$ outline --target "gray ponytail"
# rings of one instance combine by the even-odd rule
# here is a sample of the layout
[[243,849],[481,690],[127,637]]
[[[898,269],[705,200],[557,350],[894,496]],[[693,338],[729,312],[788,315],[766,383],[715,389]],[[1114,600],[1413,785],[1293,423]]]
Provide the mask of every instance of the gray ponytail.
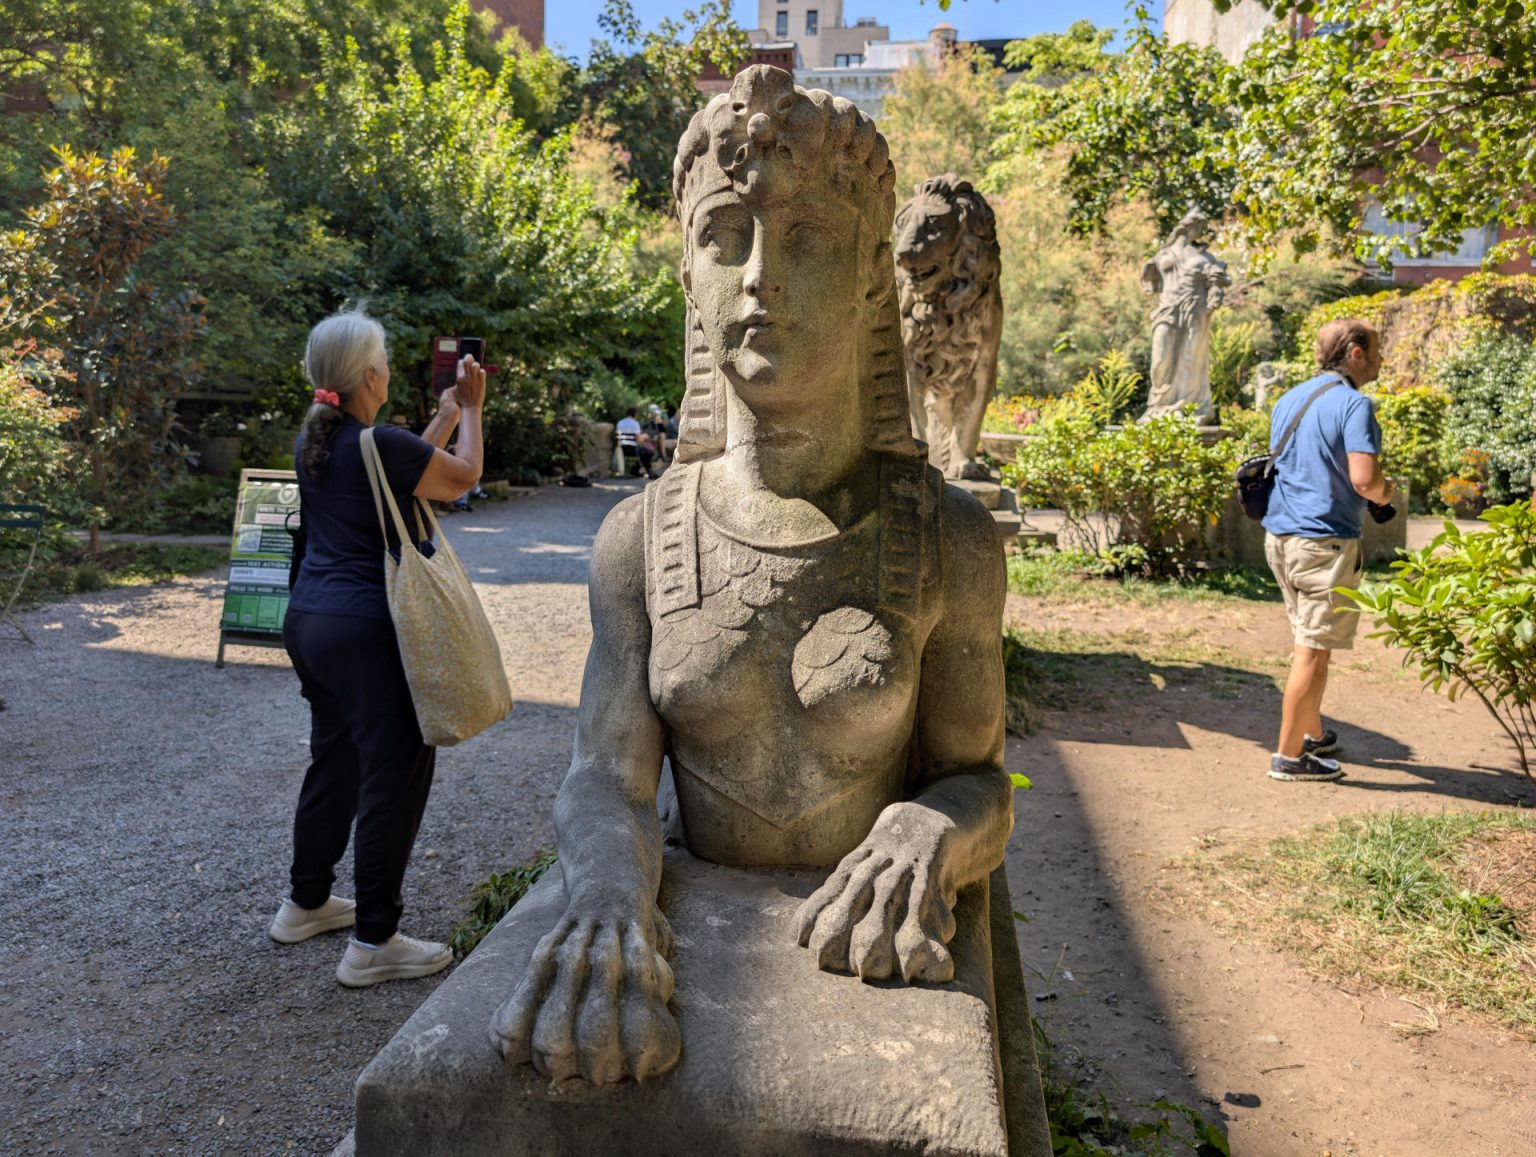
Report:
[[302,456],[303,470],[315,481],[323,477],[334,438],[343,421],[342,408],[363,382],[364,371],[384,353],[386,335],[383,327],[359,307],[331,315],[316,325],[309,334],[304,360],[305,374],[313,388],[333,391],[340,399],[341,407],[318,403],[311,405],[303,423],[304,442]]

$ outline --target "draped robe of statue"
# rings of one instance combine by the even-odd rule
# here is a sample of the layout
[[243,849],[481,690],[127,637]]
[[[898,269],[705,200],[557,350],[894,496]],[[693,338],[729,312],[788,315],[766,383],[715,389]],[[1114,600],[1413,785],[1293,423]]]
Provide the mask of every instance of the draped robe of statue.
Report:
[[1180,222],[1168,244],[1142,269],[1141,284],[1145,292],[1158,294],[1158,302],[1152,316],[1152,349],[1149,397],[1143,421],[1192,406],[1190,414],[1199,424],[1209,424],[1215,417],[1210,381],[1211,314],[1222,304],[1224,288],[1231,283],[1226,264],[1213,257],[1204,246],[1208,225],[1202,216],[1192,213]]

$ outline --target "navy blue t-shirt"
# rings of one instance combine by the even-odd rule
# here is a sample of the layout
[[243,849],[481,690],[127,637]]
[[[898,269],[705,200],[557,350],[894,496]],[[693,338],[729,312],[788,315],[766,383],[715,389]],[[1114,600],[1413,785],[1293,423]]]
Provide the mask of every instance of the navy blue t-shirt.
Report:
[[1275,465],[1275,484],[1263,524],[1271,534],[1319,538],[1360,538],[1364,502],[1349,479],[1348,452],[1380,454],[1382,435],[1371,402],[1337,373],[1326,373],[1288,391],[1276,405],[1271,417],[1272,443],[1278,441],[1299,408],[1329,381],[1342,380],[1344,384],[1323,394],[1307,411],[1291,440]]
[[[336,434],[321,480],[312,479],[302,465],[303,433],[295,445],[295,461],[303,507],[306,549],[289,601],[290,609],[311,613],[336,614],[386,620],[390,618],[385,590],[384,549],[375,504],[362,459],[360,437],[365,424],[349,414]],[[408,528],[414,535],[416,524],[412,495],[433,454],[435,447],[413,433],[393,426],[374,427],[374,439],[383,463],[385,477]],[[398,537],[386,505],[385,518],[389,548],[398,550]]]

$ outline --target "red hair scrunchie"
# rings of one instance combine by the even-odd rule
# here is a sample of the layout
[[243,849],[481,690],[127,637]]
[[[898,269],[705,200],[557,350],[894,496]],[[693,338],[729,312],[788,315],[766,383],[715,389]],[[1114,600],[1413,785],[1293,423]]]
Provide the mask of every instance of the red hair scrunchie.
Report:
[[340,404],[340,397],[336,392],[324,389],[316,389],[312,400],[317,404],[327,405],[339,408]]

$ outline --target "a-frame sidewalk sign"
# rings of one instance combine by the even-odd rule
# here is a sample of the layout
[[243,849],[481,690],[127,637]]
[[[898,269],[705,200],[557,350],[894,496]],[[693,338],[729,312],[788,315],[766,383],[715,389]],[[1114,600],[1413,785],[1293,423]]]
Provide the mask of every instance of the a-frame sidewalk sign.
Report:
[[223,668],[226,645],[282,647],[282,623],[289,599],[289,572],[294,550],[293,534],[299,527],[299,491],[294,470],[243,469],[240,476],[235,521],[231,538],[229,578],[223,603],[216,667]]

